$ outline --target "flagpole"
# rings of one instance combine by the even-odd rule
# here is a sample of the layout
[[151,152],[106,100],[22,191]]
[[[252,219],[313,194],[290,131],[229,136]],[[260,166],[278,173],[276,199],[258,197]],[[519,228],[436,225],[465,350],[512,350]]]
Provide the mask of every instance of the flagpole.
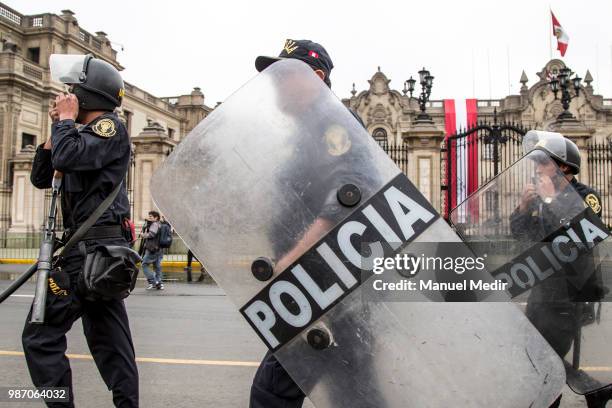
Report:
[[511,89],[510,70],[510,55],[509,46],[508,43],[506,48],[507,54],[507,71],[508,89],[508,95],[511,95]]
[[490,61],[490,55],[489,51],[490,51],[487,47],[487,62],[488,76],[489,94],[489,100],[493,99],[492,98],[491,78]]
[[549,60],[552,60],[552,35],[553,31],[552,22],[552,10],[549,4],[549,13],[550,11],[549,20],[549,29],[548,33],[549,45]]
[[596,82],[600,79],[599,72],[599,49],[598,51],[599,46],[597,42],[596,43],[595,54],[596,54],[595,58],[596,62],[596,73],[595,82],[598,83]]
[[475,88],[475,63],[474,48],[472,47],[472,90],[472,98],[474,98],[476,97]]

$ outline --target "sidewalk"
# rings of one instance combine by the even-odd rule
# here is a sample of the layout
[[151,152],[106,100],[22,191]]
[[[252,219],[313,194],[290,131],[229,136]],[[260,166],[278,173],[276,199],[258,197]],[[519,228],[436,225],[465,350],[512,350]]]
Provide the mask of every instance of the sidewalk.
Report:
[[[184,269],[186,266],[186,255],[179,255],[172,254],[164,256],[162,264],[162,271],[165,281],[186,281],[187,277]],[[14,280],[36,262],[36,258],[28,259],[20,259],[0,258],[0,280]],[[193,280],[197,280],[200,275],[200,263],[195,261],[192,264],[192,274]],[[138,277],[139,280],[144,280],[144,276],[141,272]],[[211,281],[210,276],[206,274],[207,278],[207,283]],[[35,275],[29,280],[35,282]]]

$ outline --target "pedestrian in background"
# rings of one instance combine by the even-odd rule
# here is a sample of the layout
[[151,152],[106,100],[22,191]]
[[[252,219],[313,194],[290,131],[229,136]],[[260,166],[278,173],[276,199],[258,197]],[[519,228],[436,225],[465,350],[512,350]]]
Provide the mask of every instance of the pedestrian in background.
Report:
[[197,280],[197,282],[201,282],[205,280],[206,271],[204,267],[201,262],[195,256],[191,250],[192,249],[188,249],[187,258],[187,265],[185,269],[185,271],[187,274],[187,280],[188,282],[192,282],[192,265],[194,258],[198,263],[199,261],[201,266],[200,269],[200,275]]
[[[149,211],[147,220],[148,222],[145,226],[145,230],[141,235],[144,240],[144,246],[145,250],[142,264],[143,268],[143,272],[148,282],[147,290],[151,290],[155,289],[160,290],[164,289],[161,272],[161,264],[163,256],[163,253],[159,243],[161,223],[160,220],[160,214],[156,211]],[[149,265],[154,265],[154,271],[149,270]]]

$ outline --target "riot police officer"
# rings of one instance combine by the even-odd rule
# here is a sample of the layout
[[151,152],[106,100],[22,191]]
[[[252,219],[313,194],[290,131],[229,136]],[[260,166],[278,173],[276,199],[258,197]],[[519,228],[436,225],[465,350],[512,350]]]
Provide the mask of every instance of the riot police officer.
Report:
[[[257,370],[251,389],[250,408],[301,407],[305,397],[304,393],[293,380],[272,353],[268,352]],[[261,71],[280,59],[291,58],[297,59],[307,63],[326,84],[331,87],[331,82],[329,76],[333,67],[333,63],[327,52],[321,45],[308,40],[296,40],[287,39],[281,52],[278,57],[258,56],[255,62],[256,70]],[[278,248],[278,252],[286,255],[277,263],[276,268],[282,269],[291,262],[291,248]],[[295,248],[293,252],[300,253],[301,249]],[[305,242],[304,245],[311,245],[310,244]]]
[[[532,148],[551,159],[542,160],[538,154],[534,154],[533,158],[536,162],[536,176],[533,183],[525,185],[519,205],[510,217],[511,229],[514,236],[519,239],[537,242],[545,239],[547,235],[558,229],[559,220],[557,214],[580,212],[582,208],[574,208],[577,204],[571,200],[571,190],[575,190],[596,215],[601,216],[602,211],[600,195],[594,189],[578,181],[575,176],[579,173],[581,165],[580,151],[575,143],[559,134],[549,132],[531,131],[524,138],[533,139]],[[590,319],[585,319],[585,313],[590,313],[585,305],[591,306],[606,294],[599,270],[588,257],[584,257],[578,268],[573,274],[579,273],[586,277],[579,287],[569,284],[565,277],[549,278],[536,287],[532,289],[527,302],[526,315],[562,359],[569,352],[576,335],[576,330]],[[603,408],[612,395],[610,385],[599,391],[585,395],[588,408]],[[561,395],[550,407],[560,407]]]
[[114,190],[121,185],[113,202],[74,246],[65,253],[50,275],[45,324],[31,324],[29,315],[22,334],[23,348],[31,377],[36,387],[69,387],[70,403],[46,403],[51,407],[74,407],[70,364],[66,355],[66,334],[76,319],[81,318],[88,346],[105,383],[112,392],[114,405],[118,407],[138,407],[138,374],[128,318],[123,300],[98,296],[94,293],[89,293],[80,280],[86,255],[102,245],[128,246],[123,221],[129,217],[129,204],[125,184],[130,154],[130,141],[125,127],[113,110],[121,105],[124,94],[124,85],[120,74],[111,64],[88,55],[51,55],[51,77],[69,86],[69,92],[57,96],[54,106],[49,112],[53,121],[51,138],[36,150],[31,176],[32,183],[38,188],[50,188],[55,170],[63,173],[62,196],[61,206],[66,236],[73,234]]
[[[302,237],[295,246],[284,240],[273,240],[275,244],[274,252],[278,260],[273,268],[278,271],[282,271],[298,258],[312,245],[342,219],[345,214],[336,201],[336,185],[327,200],[317,200],[325,195],[320,192],[330,188],[328,180],[336,178],[351,181],[360,186],[376,185],[371,179],[377,177],[376,169],[368,169],[367,164],[360,170],[347,168],[336,160],[351,149],[351,143],[347,133],[338,127],[326,130],[319,144],[303,140],[299,134],[294,135],[296,148],[301,154],[286,167],[280,170],[283,185],[290,186],[296,191],[301,191],[304,197],[311,197],[305,204],[309,207],[310,215],[306,216],[298,212],[291,210],[278,214],[270,229],[272,235],[281,236],[287,233],[288,225],[292,228],[290,235]],[[268,351],[257,371],[251,389],[250,408],[298,408],[302,406],[305,394],[294,381],[272,353]],[[259,56],[255,62],[256,70],[261,71],[276,61],[288,58],[297,59],[309,65],[327,86],[331,88],[330,74],[333,67],[332,61],[324,47],[317,43],[307,40],[294,40],[288,39],[278,57]],[[328,160],[321,160],[322,167],[315,172],[309,171],[308,159],[312,157],[324,157]],[[304,107],[292,100],[293,104],[281,104],[285,111],[297,116]],[[304,105],[315,104],[317,96],[305,87],[302,92],[304,96]],[[371,363],[366,356],[355,356],[355,363],[365,367]],[[364,163],[371,163],[371,159],[366,152],[353,151],[353,154],[360,156]],[[300,86],[298,81],[285,78],[289,86]],[[349,109],[357,121],[363,126],[363,122],[355,112]],[[373,401],[378,396],[370,396]]]

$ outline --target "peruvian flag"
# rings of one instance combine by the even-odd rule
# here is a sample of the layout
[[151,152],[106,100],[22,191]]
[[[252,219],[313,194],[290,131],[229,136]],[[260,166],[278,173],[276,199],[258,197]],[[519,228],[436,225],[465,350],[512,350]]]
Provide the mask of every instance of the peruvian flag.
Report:
[[557,49],[559,50],[562,57],[565,55],[568,45],[569,37],[551,10],[552,22],[553,35],[557,38]]
[[[478,146],[477,131],[465,137],[453,139],[450,145],[449,160],[446,171],[447,185],[451,191],[451,195],[444,210],[444,214],[448,217],[451,211],[464,201],[467,197],[478,189]],[[465,132],[467,128],[475,126],[477,122],[477,99],[444,99],[444,106],[446,139],[458,133]],[[460,214],[460,220],[465,219],[465,214]]]

